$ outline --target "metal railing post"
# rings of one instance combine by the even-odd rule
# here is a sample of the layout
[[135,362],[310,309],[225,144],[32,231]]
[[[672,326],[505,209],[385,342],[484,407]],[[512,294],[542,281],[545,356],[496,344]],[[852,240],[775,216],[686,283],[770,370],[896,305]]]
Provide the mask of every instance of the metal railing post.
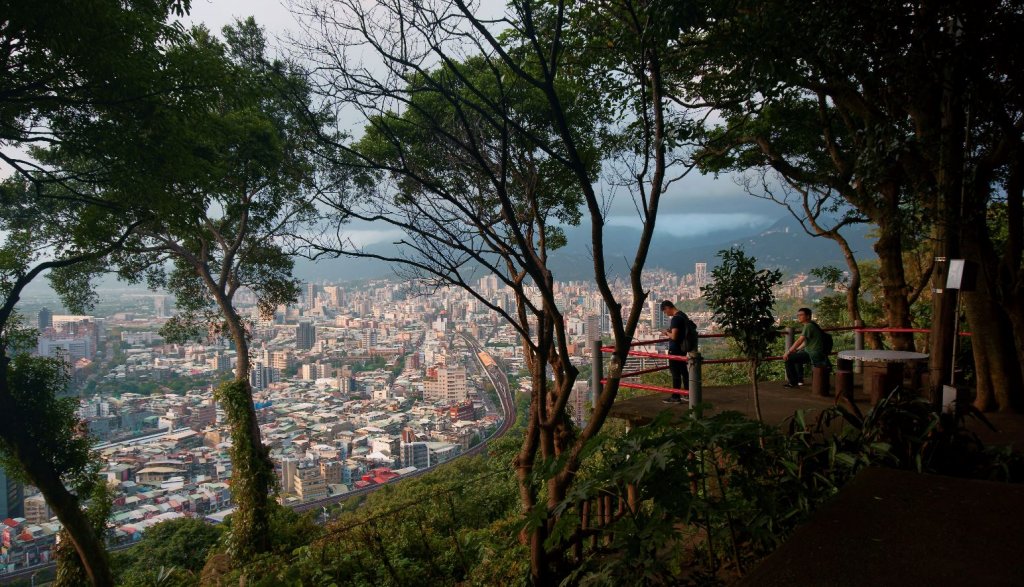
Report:
[[592,402],[593,408],[597,407],[598,401],[602,388],[601,380],[603,379],[603,357],[601,349],[602,345],[601,340],[592,341],[591,352],[592,350],[592,376],[591,380]]
[[689,387],[688,385],[689,395],[689,405],[691,409],[702,402],[702,357],[699,351],[688,352]]
[[[854,338],[854,350],[860,351],[864,349],[864,333],[859,331],[855,331]],[[859,361],[854,361],[853,372],[856,373],[862,373],[863,367],[863,362],[858,360]],[[854,324],[857,329],[863,328],[864,324],[862,320],[858,319]]]

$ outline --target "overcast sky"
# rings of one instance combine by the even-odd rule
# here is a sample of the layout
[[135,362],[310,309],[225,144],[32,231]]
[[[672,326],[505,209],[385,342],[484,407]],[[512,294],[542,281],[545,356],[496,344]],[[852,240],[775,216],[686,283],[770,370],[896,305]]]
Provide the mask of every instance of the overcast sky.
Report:
[[[786,214],[785,210],[776,204],[747,195],[731,176],[712,177],[693,174],[672,186],[663,199],[658,222],[659,231],[681,234],[700,234],[740,226],[760,230]],[[296,21],[283,2],[276,0],[194,0],[188,22],[205,23],[211,30],[216,30],[240,17],[254,16],[259,23],[266,28],[271,37],[284,38],[288,33],[297,31]],[[629,197],[618,197],[611,207],[609,224],[622,226],[639,226],[634,206]],[[394,237],[393,233],[377,235],[372,228],[353,226],[353,241],[363,244]]]
[[[658,223],[658,230],[678,234],[700,234],[722,229],[743,226],[758,230],[765,227],[785,214],[784,209],[775,204],[747,195],[731,176],[723,176],[719,179],[694,174],[673,185],[662,201]],[[267,31],[274,43],[283,43],[288,34],[298,31],[296,20],[281,0],[193,0],[191,12],[184,20],[187,24],[203,23],[212,30],[217,31],[237,18],[253,16]],[[621,226],[639,226],[634,206],[628,197],[617,197],[610,209],[609,224]],[[394,234],[379,233],[369,226],[351,226],[353,242],[365,245],[376,241],[394,239]],[[0,176],[7,176],[10,170],[0,168]]]

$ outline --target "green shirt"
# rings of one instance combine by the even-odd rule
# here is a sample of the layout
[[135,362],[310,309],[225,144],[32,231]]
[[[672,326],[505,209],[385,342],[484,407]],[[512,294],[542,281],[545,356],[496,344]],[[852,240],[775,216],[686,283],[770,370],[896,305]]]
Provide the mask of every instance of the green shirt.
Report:
[[803,330],[801,334],[804,339],[804,345],[803,349],[808,353],[813,363],[821,363],[827,359],[823,356],[823,332],[819,326],[813,322],[809,322],[804,325]]

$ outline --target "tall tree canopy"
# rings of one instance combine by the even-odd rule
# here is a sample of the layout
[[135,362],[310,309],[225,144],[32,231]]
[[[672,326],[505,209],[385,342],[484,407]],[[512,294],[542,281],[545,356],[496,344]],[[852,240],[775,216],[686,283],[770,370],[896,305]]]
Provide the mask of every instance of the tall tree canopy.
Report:
[[[770,166],[796,186],[829,191],[879,227],[878,254],[889,326],[909,325],[909,303],[922,284],[907,284],[901,251],[926,238],[938,262],[934,288],[944,290],[945,259],[967,257],[981,268],[978,290],[965,297],[972,328],[980,407],[1014,410],[1021,408],[1021,280],[1023,273],[1018,236],[1024,235],[1019,172],[1024,117],[1019,66],[1024,46],[1016,30],[1024,20],[1024,9],[1016,2],[924,2],[894,3],[868,0],[843,4],[779,0],[753,3],[711,3],[718,15],[691,55],[702,74],[686,83],[685,95],[696,96],[721,109],[727,121],[710,138],[709,153],[728,156],[730,167]],[[956,294],[950,291],[933,297],[933,335],[930,344],[933,394],[949,382]],[[1011,237],[1001,243],[993,238],[992,219],[998,217]],[[896,346],[912,344],[896,336]]]
[[[547,540],[561,514],[556,509],[572,486],[588,445],[602,427],[616,395],[621,372],[647,296],[641,279],[662,195],[678,175],[687,122],[666,99],[661,68],[675,44],[672,32],[684,17],[671,3],[607,2],[603,11],[579,3],[512,1],[495,21],[481,17],[475,4],[444,0],[417,3],[344,1],[331,3],[307,2],[300,6],[310,34],[303,57],[317,64],[316,90],[335,105],[355,104],[369,121],[365,136],[357,145],[333,145],[347,154],[336,166],[366,171],[359,198],[346,191],[328,201],[343,217],[382,221],[405,231],[402,253],[392,257],[441,282],[465,288],[503,316],[520,332],[533,386],[529,421],[516,465],[533,581],[545,585],[568,573],[564,546]],[[590,224],[594,275],[615,341],[610,372],[586,427],[575,429],[565,408],[579,372],[569,352],[564,319],[554,292],[555,277],[548,265],[548,254],[565,241],[559,224],[579,221]],[[629,260],[629,290],[622,296],[613,291],[608,275],[603,226],[610,199],[599,187],[602,173],[612,172],[618,191],[633,199],[643,236]],[[495,273],[516,296],[517,308],[510,313],[474,289],[473,267]],[[357,63],[349,53],[357,47],[370,50],[372,65]],[[366,254],[337,244],[318,243],[319,249],[344,254]]]
[[81,276],[105,264],[137,225],[138,218],[99,196],[114,184],[129,185],[124,176],[117,179],[106,165],[55,164],[43,150],[59,145],[84,145],[110,133],[138,148],[138,136],[126,129],[134,126],[147,98],[167,87],[159,73],[165,44],[174,40],[180,31],[169,19],[186,11],[188,1],[145,0],[124,2],[98,0],[82,2],[0,2],[0,63],[5,74],[0,79],[0,170],[15,173],[0,185],[0,288],[4,297],[0,310],[0,404],[7,422],[0,430],[0,448],[12,471],[39,488],[63,525],[67,548],[58,553],[64,568],[80,566],[81,576],[72,571],[60,576],[85,578],[97,585],[111,585],[112,579],[97,524],[83,509],[92,480],[86,438],[80,435],[74,411],[60,398],[66,383],[62,370],[41,359],[27,359],[11,341],[21,338],[15,309],[27,284],[48,272],[55,288],[72,310],[84,309],[94,299]]
[[287,239],[306,230],[317,216],[309,191],[316,172],[309,123],[327,120],[313,115],[303,74],[294,64],[269,58],[263,30],[250,18],[223,29],[223,43],[201,28],[192,31],[189,40],[168,53],[176,73],[184,78],[178,86],[191,88],[158,104],[159,136],[153,136],[152,151],[133,164],[152,170],[158,197],[131,205],[146,217],[114,261],[122,278],[135,281],[145,278],[151,286],[164,287],[176,295],[178,312],[163,329],[169,341],[227,335],[238,353],[234,379],[218,388],[217,397],[226,411],[232,439],[232,494],[239,509],[233,518],[230,543],[234,563],[241,564],[268,549],[274,484],[273,467],[260,436],[249,380],[250,363],[249,326],[234,305],[240,291],[253,293],[261,316],[271,316],[278,305],[295,301],[298,291]]

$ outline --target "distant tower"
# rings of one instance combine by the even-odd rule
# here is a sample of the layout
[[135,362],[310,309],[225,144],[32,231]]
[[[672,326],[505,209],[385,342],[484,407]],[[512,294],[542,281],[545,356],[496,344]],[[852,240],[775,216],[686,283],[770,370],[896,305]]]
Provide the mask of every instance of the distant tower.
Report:
[[708,284],[707,277],[707,262],[700,262],[695,264],[695,279],[697,287],[702,287]]
[[315,327],[313,323],[308,321],[303,321],[298,323],[296,330],[296,349],[311,349],[316,341],[315,331]]
[[370,328],[363,330],[362,335],[362,345],[364,349],[369,349],[376,345],[378,337],[377,334],[377,329]]
[[310,308],[314,308],[316,296],[317,292],[317,285],[311,282],[307,282],[306,287],[305,297],[306,305]]
[[401,441],[405,443],[411,443],[416,441],[416,438],[414,429],[410,427],[404,427],[401,432]]
[[601,340],[603,331],[602,324],[602,316],[598,314],[587,316],[585,327],[585,333],[588,342],[598,341]]
[[154,306],[155,314],[157,318],[163,318],[167,316],[167,300],[166,296],[158,295],[154,297]]
[[24,517],[24,486],[19,482],[9,476],[3,468],[0,468],[0,519]]
[[660,299],[652,294],[651,299],[648,303],[648,309],[651,315],[651,328],[655,331],[661,331],[667,329],[670,322],[670,319],[660,310]]
[[587,317],[587,323],[584,327],[584,332],[587,336],[587,342],[592,342],[596,340],[601,340],[601,335],[611,330],[611,320],[605,311],[600,313],[594,313]]
[[52,311],[45,307],[40,309],[38,316],[38,328],[41,333],[52,326]]

